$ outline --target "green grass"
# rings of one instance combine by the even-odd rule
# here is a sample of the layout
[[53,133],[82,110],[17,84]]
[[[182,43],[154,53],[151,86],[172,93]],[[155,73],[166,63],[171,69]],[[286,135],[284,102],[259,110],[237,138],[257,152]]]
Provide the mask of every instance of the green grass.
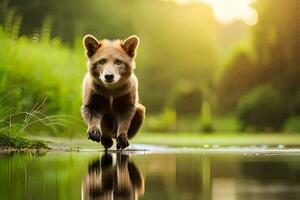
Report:
[[300,116],[296,116],[289,118],[287,122],[285,123],[284,130],[288,132],[300,132]]
[[[141,132],[136,137],[129,141],[131,145],[138,144],[160,145],[178,147],[201,147],[210,148],[226,146],[241,146],[264,145],[272,146],[285,145],[300,146],[300,134],[274,133],[267,134],[263,133],[216,133],[212,134],[186,133],[157,133]],[[57,149],[94,149],[103,148],[101,144],[93,142],[85,136],[72,138],[44,137],[28,137],[31,138],[24,141],[19,141],[20,137],[9,139],[16,143],[15,146],[11,145],[11,147],[16,148],[20,147],[22,143],[25,144],[23,148],[43,148],[46,146],[38,146],[46,143],[41,141],[47,141],[47,145],[49,142],[50,148]],[[0,136],[0,145],[1,147],[3,144],[3,140]],[[8,146],[6,141],[6,147]]]
[[[82,127],[81,119],[79,109],[81,105],[81,82],[86,70],[86,59],[83,52],[83,46],[79,49],[71,49],[63,45],[57,39],[53,39],[47,42],[41,41],[35,41],[31,38],[27,37],[12,38],[6,33],[2,31],[0,26],[0,110],[6,109],[5,116],[14,113],[28,112],[38,103],[43,102],[46,98],[44,114],[59,116],[64,120],[64,126],[68,129],[64,129],[59,126],[47,130],[38,128],[37,126],[33,128],[31,133],[38,134],[42,131],[52,135],[59,134],[69,134],[69,130],[73,128],[77,131]],[[4,114],[0,111],[0,118]]]
[[0,149],[47,149],[49,148],[47,144],[43,141],[42,140],[28,139],[23,137],[17,136],[9,136],[4,134],[0,134]]
[[274,133],[267,134],[265,133],[215,133],[211,134],[189,133],[140,133],[133,139],[131,143],[146,144],[166,145],[170,146],[191,147],[201,147],[209,145],[210,146],[216,145],[221,146],[229,146],[234,145],[238,146],[261,145],[300,145],[300,134]]

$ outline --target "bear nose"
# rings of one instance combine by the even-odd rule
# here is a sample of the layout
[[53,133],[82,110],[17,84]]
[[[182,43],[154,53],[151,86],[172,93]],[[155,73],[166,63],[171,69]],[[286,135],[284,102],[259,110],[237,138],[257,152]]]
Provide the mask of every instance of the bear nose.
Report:
[[114,75],[112,74],[107,74],[105,75],[105,79],[108,83],[109,82],[113,81],[114,77]]

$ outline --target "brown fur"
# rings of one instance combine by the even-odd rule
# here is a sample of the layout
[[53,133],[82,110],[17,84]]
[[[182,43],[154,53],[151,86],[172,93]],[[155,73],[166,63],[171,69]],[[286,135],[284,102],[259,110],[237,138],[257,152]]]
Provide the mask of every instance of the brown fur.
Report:
[[[117,138],[117,148],[122,149],[128,146],[128,139],[132,138],[138,131],[143,121],[145,114],[145,107],[139,103],[138,88],[138,81],[133,71],[135,68],[135,61],[134,61],[139,40],[135,35],[124,41],[120,40],[103,40],[99,41],[92,36],[84,36],[84,44],[88,58],[88,72],[85,77],[83,83],[83,96],[82,115],[88,126],[88,132],[89,138],[95,141],[100,142],[107,148],[112,146],[112,138]],[[108,73],[114,75],[114,83],[107,82],[105,78]]]

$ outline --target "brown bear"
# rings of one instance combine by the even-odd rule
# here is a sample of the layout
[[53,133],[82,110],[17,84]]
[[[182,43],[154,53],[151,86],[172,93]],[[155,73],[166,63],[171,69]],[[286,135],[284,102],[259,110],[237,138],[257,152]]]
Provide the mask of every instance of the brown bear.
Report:
[[88,59],[87,66],[88,70],[83,82],[83,93],[82,116],[88,126],[88,138],[97,142],[101,142],[105,149],[110,148],[113,144],[112,138],[116,138],[116,145],[117,149],[123,149],[129,146],[128,139],[132,138],[137,132],[141,126],[145,116],[145,107],[139,103],[138,88],[138,80],[134,73],[136,50],[139,44],[139,38],[133,35],[125,40],[98,40],[91,35],[86,35],[83,39],[83,41]]

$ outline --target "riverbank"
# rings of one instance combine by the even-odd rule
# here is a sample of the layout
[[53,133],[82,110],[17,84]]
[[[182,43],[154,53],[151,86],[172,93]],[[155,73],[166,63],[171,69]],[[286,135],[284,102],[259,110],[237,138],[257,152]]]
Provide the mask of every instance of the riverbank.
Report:
[[0,151],[15,150],[23,150],[42,149],[49,149],[49,147],[45,141],[37,139],[21,137],[19,136],[11,136],[4,134],[0,134]]
[[[294,147],[300,146],[300,134],[272,133],[268,134],[264,133],[250,133],[246,134],[236,133],[220,133],[210,134],[188,133],[140,133],[130,141],[130,145],[134,147],[137,145],[143,145],[145,146],[150,145],[176,147],[203,148],[235,147],[269,147],[284,148],[285,146]],[[0,134],[0,150],[17,149],[17,150],[24,149],[48,149],[64,151],[70,151],[82,149],[103,149],[100,143],[93,142],[85,137],[66,138],[56,137],[9,137],[6,135]]]

